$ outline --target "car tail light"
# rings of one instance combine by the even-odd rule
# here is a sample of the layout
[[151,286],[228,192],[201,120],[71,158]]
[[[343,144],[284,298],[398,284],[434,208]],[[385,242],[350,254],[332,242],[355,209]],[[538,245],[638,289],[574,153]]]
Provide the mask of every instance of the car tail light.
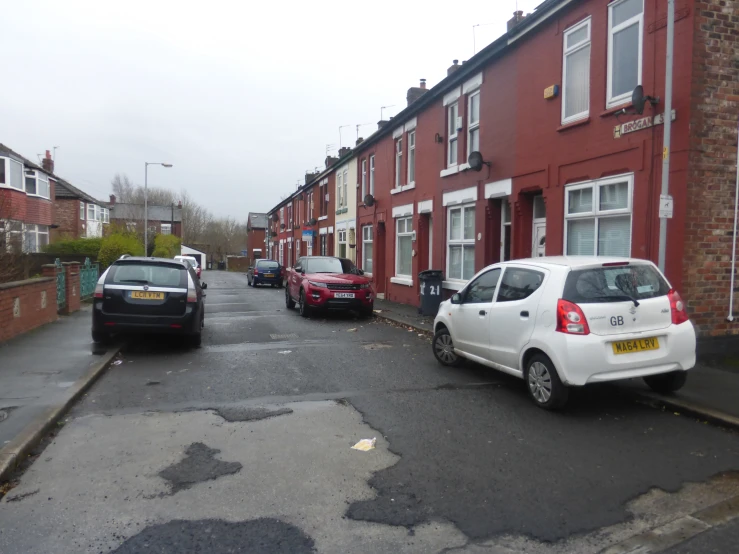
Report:
[[689,320],[689,319],[684,303],[676,290],[673,289],[668,292],[669,303],[670,301],[672,323],[676,325],[682,324]]
[[567,334],[582,335],[586,335],[590,334],[589,326],[586,318],[580,307],[576,304],[560,298],[557,305],[557,322],[556,331]]
[[108,273],[109,269],[106,269],[100,277],[96,285],[94,293],[94,298],[104,298],[104,283]]
[[188,271],[187,276],[188,280],[187,299],[187,303],[196,303],[198,299],[197,298],[197,292],[195,286],[191,276]]

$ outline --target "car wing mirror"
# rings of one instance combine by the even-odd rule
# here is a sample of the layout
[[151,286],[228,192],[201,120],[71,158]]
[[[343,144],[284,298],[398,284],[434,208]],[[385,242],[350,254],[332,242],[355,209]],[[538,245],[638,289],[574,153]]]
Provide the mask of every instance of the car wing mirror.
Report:
[[461,296],[459,293],[455,293],[451,298],[451,303],[454,304],[461,304],[462,302]]

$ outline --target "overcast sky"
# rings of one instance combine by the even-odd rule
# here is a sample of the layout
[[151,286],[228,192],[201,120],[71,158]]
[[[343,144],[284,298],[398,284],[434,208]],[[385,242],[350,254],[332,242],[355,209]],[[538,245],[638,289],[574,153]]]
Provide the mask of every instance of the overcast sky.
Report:
[[56,172],[95,197],[107,199],[114,173],[127,173],[136,183],[144,183],[144,161],[173,163],[173,169],[149,168],[149,184],[186,191],[215,214],[244,220],[248,211],[266,211],[304,179],[304,171],[323,166],[327,143],[337,149],[341,124],[344,146],[354,145],[357,124],[370,123],[359,130],[366,137],[376,128],[381,106],[393,105],[384,115],[396,115],[405,105],[406,90],[426,77],[430,87],[441,81],[453,59],[466,60],[473,55],[473,24],[478,51],[503,33],[516,7],[529,14],[542,0],[470,0],[457,4],[379,0],[373,2],[303,1],[274,2],[129,0],[125,2],[24,0],[4,3],[0,27],[3,76],[0,96],[0,141],[33,161],[45,150],[57,145]]

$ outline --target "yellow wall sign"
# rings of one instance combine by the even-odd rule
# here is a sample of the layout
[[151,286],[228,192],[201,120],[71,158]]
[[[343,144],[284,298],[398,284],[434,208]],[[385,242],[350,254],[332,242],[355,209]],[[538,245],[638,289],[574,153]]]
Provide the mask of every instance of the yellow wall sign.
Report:
[[554,98],[559,95],[558,94],[559,90],[559,86],[557,85],[551,85],[544,90],[544,99],[549,99]]

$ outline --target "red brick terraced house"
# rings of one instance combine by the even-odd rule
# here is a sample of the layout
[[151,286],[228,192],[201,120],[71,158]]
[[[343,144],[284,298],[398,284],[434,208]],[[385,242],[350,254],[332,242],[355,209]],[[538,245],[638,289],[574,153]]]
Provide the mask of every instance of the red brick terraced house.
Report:
[[[460,289],[482,267],[502,260],[548,255],[601,255],[630,256],[658,261],[666,57],[666,0],[546,0],[530,16],[516,11],[506,33],[464,63],[454,62],[441,82],[426,91],[425,82],[408,90],[408,106],[349,153],[357,158],[357,258],[360,266],[372,274],[379,297],[419,306],[418,272],[428,268],[442,269],[447,296]],[[667,222],[666,274],[685,299],[705,351],[737,343],[739,313],[731,313],[734,224],[737,180],[737,126],[739,112],[739,3],[735,0],[678,0],[676,4],[669,188],[674,214]],[[282,225],[291,215],[293,197],[279,204],[269,215]],[[640,114],[632,102],[632,93],[639,84],[649,98]],[[329,193],[334,189],[330,167],[310,183],[314,187],[327,181]],[[333,208],[321,212],[319,228],[331,229]],[[277,232],[278,245],[287,246],[289,222]]]
[[247,219],[247,257],[253,260],[267,257],[266,246],[266,235],[268,224],[268,218],[267,214],[261,213],[249,213]]
[[54,222],[53,206],[55,195],[55,178],[52,170],[47,170],[25,158],[4,145],[0,144],[0,248],[9,249],[19,248],[26,252],[39,252],[49,241],[50,229]]
[[63,179],[58,178],[55,186],[54,221],[57,227],[52,230],[52,242],[58,238],[94,238],[103,236],[104,227],[110,223],[110,210],[101,202]]

